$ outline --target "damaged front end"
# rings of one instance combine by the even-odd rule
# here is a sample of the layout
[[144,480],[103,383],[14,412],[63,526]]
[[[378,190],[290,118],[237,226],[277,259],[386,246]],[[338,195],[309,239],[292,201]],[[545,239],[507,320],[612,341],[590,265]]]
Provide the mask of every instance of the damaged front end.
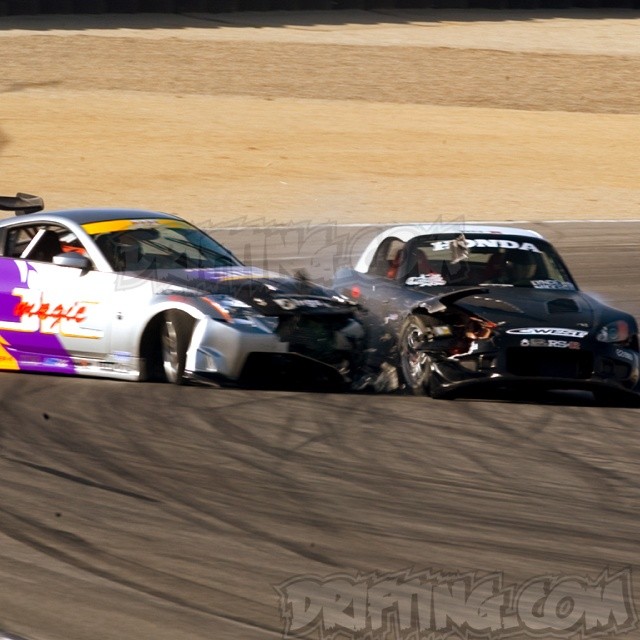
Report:
[[[603,331],[590,331],[587,322],[579,322],[576,328],[540,318],[531,326],[532,318],[521,313],[514,303],[499,296],[487,295],[487,290],[468,289],[430,299],[420,304],[406,320],[398,342],[399,365],[407,386],[416,393],[426,392],[435,397],[452,397],[468,389],[518,390],[523,391],[560,389],[592,391],[596,397],[617,396],[636,392],[640,376],[640,359],[636,335],[615,344],[602,339]],[[486,313],[477,313],[482,308]]]
[[219,377],[252,388],[327,389],[348,389],[357,373],[363,349],[364,331],[355,316],[357,305],[331,291],[307,285],[301,290],[297,283],[280,277],[256,278],[254,273],[251,277],[219,280],[203,298],[211,308],[216,321],[206,323],[200,336],[198,352],[207,356],[194,363],[194,370],[199,376]]
[[497,349],[493,339],[500,330],[500,324],[458,306],[457,301],[471,295],[485,293],[484,289],[472,288],[457,291],[430,298],[419,305],[408,316],[400,329],[396,355],[403,379],[409,390],[417,394],[428,393],[435,397],[440,395],[447,386],[466,380],[487,377],[496,363]]

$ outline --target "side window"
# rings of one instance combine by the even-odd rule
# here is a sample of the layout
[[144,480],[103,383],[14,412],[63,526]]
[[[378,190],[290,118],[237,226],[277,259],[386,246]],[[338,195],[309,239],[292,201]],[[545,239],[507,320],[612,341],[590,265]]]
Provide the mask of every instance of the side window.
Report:
[[54,256],[67,252],[75,251],[84,255],[86,252],[76,236],[68,229],[59,225],[49,224],[28,224],[10,227],[7,231],[3,256],[45,262],[52,262]]
[[371,263],[369,270],[369,274],[385,276],[392,279],[395,278],[400,263],[402,259],[402,250],[405,244],[396,237],[391,237],[384,240],[378,248]]
[[32,227],[11,227],[6,234],[6,240],[3,255],[7,257],[15,258],[19,258],[33,238],[37,230]]

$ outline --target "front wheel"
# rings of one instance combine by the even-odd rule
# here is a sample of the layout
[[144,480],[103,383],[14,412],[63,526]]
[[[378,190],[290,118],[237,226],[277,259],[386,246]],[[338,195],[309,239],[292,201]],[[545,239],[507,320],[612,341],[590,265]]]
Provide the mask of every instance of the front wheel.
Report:
[[193,318],[179,311],[169,311],[164,314],[162,322],[160,335],[162,367],[166,381],[175,384],[182,384],[186,382],[184,374],[185,370],[187,350],[189,346],[193,325]]
[[433,394],[435,385],[432,370],[432,360],[424,350],[424,345],[432,336],[432,322],[429,317],[418,315],[409,315],[401,328],[399,346],[400,368],[406,385],[409,391],[416,395]]

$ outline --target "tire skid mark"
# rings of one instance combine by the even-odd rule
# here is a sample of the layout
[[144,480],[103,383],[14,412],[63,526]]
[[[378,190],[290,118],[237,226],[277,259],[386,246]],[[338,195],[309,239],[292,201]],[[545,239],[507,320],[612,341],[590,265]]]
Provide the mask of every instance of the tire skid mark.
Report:
[[[212,588],[201,585],[176,575],[170,575],[118,557],[100,550],[78,536],[71,533],[48,527],[25,517],[17,515],[0,506],[0,530],[7,536],[57,560],[81,570],[120,585],[169,602],[174,605],[237,624],[241,628],[263,631],[278,634],[277,628],[267,628],[254,624],[249,620],[223,613],[192,598],[188,599],[173,595],[186,591],[193,593],[194,589],[203,591],[200,599],[205,602],[212,599]],[[147,578],[147,582],[126,578],[115,569],[130,570],[133,566],[136,570],[138,576]],[[75,555],[62,549],[60,544],[54,546],[48,543],[52,540],[74,545]],[[148,585],[153,582],[166,584],[166,588],[152,587]]]
[[83,477],[75,476],[69,473],[52,468],[22,460],[9,457],[5,457],[5,460],[21,465],[77,483],[102,490],[119,494],[147,502],[157,502],[157,500],[141,494],[116,488],[98,483]]
[[[575,536],[579,534],[580,533],[573,530],[569,529],[567,531],[569,535]],[[453,483],[450,482],[446,483],[442,483],[442,486],[446,486],[451,487]],[[467,487],[467,490],[472,490],[472,492],[474,491],[474,487]],[[479,517],[476,513],[473,517],[477,520]],[[455,514],[457,513],[455,509],[451,512]],[[480,493],[482,492],[482,490],[475,489]],[[395,478],[396,482],[399,478],[397,477]],[[557,533],[557,531],[553,532]],[[226,424],[225,427],[227,426]],[[343,475],[345,474],[340,474]]]
[[[429,412],[411,398],[372,398],[370,407],[354,406],[353,397],[320,398],[314,394],[301,394],[270,403],[268,419],[247,418],[246,404],[223,402],[229,391],[221,390],[216,400],[193,410],[182,402],[180,422],[156,424],[142,418],[146,411],[175,409],[173,388],[161,390],[167,397],[161,405],[153,396],[141,403],[136,385],[117,389],[118,403],[131,419],[116,423],[100,423],[96,418],[110,402],[108,391],[97,405],[92,398],[100,382],[90,381],[80,386],[91,390],[74,401],[77,410],[87,418],[61,420],[53,414],[48,422],[25,420],[26,430],[5,429],[5,440],[33,449],[34,459],[62,457],[63,466],[93,471],[85,477],[118,486],[125,475],[135,494],[153,496],[163,513],[173,515],[176,526],[190,522],[212,535],[231,530],[269,550],[286,566],[295,555],[299,566],[326,567],[326,571],[371,568],[357,549],[336,551],[327,545],[310,548],[311,532],[321,532],[329,540],[348,537],[351,530],[358,530],[358,540],[381,540],[391,547],[410,543],[425,548],[449,548],[451,554],[491,554],[499,543],[503,556],[528,561],[598,565],[602,558],[588,546],[594,535],[584,522],[555,522],[553,516],[561,515],[567,495],[552,496],[544,507],[544,489],[509,482],[509,474],[492,474],[493,458],[511,450],[544,456],[561,435],[563,408],[545,407],[532,413],[547,425],[535,437],[519,426],[532,407],[428,402]],[[210,586],[194,585],[187,578],[125,560],[79,538],[45,527],[28,518],[12,517],[4,511],[2,530],[10,529],[13,538],[99,577],[194,610],[220,614],[206,602],[216,602]],[[635,544],[635,532],[628,513],[621,512],[617,527],[598,534],[598,543],[608,546],[612,558]],[[287,439],[287,419],[294,414],[306,416],[300,423],[302,436],[327,430],[323,441],[302,439],[307,445],[294,451],[273,444]],[[437,476],[447,452],[468,459],[465,447],[473,451],[475,473],[453,478]],[[597,505],[590,495],[572,493],[572,509],[578,515]],[[196,590],[193,603],[176,601],[172,594]],[[418,463],[425,453],[441,466],[432,470]],[[509,512],[524,498],[532,501],[529,511]],[[631,412],[624,413],[623,438],[632,426]],[[241,604],[232,608],[232,618],[244,623]],[[605,420],[604,411],[588,410],[580,414]],[[573,541],[567,548],[545,544],[546,540]],[[286,518],[290,530],[283,534],[273,527]],[[278,496],[274,507],[266,499],[270,492]],[[72,387],[71,382],[56,389],[56,395]],[[33,380],[35,389],[43,379]]]
[[[143,475],[138,475],[131,478],[136,482],[146,488],[153,495],[160,496],[165,501],[170,500],[173,504],[173,509],[181,507],[190,509],[207,516],[205,521],[209,527],[212,518],[245,533],[258,536],[280,548],[285,549],[297,555],[331,566],[333,562],[329,557],[317,552],[311,551],[305,543],[299,544],[276,536],[262,529],[252,526],[248,521],[233,515],[235,508],[235,501],[229,500],[225,514],[211,507],[209,501],[205,499],[201,499],[189,492],[188,487],[177,486],[173,478],[164,481],[157,477],[147,478]],[[137,438],[130,436],[130,443],[144,460],[156,460],[157,464],[170,474],[172,470],[168,460],[163,457],[158,458],[152,451],[150,447],[145,445],[145,438],[138,434]],[[233,486],[233,477],[226,482],[218,474],[215,479],[217,489]],[[229,430],[236,429],[236,425],[229,424],[222,420],[224,424]],[[99,462],[103,467],[107,461],[103,456]],[[110,464],[111,468],[117,471],[119,466]],[[251,435],[246,431],[246,438],[251,441]]]

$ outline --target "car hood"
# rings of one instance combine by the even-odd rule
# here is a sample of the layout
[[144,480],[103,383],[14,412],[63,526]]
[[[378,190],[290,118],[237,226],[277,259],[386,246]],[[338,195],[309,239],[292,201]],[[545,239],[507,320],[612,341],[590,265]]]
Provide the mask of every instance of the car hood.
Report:
[[547,290],[518,287],[490,287],[485,289],[470,290],[468,295],[456,299],[455,291],[440,297],[440,301],[449,305],[453,304],[469,313],[509,328],[544,327],[561,327],[585,331],[592,330],[611,320],[611,316],[618,318],[627,316],[601,303],[581,291]]
[[290,276],[253,267],[241,266],[220,268],[173,270],[157,275],[158,279],[181,288],[187,288],[201,295],[227,295],[240,300],[266,315],[280,315],[299,312],[303,309],[307,313],[328,313],[345,312],[352,313],[356,305],[333,290],[311,282],[303,272]]

